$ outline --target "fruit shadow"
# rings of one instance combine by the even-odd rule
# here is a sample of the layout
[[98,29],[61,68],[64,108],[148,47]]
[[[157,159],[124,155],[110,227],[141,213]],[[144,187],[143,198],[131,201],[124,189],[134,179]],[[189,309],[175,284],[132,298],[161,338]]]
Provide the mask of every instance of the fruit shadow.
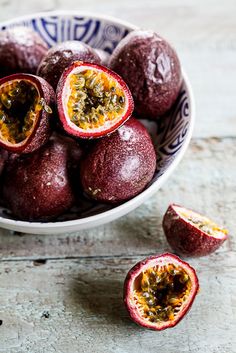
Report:
[[80,315],[89,320],[96,318],[96,321],[99,321],[99,324],[107,324],[116,326],[125,326],[131,323],[123,302],[123,280],[107,278],[101,274],[101,278],[96,278],[86,273],[86,280],[82,280],[79,276],[72,281],[70,289],[70,297],[69,301],[73,308],[73,312],[80,317]]

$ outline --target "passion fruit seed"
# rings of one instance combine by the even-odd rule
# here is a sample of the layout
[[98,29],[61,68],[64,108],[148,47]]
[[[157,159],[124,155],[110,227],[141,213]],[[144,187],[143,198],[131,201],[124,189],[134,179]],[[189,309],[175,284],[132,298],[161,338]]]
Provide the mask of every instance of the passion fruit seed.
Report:
[[125,108],[125,98],[123,90],[116,81],[105,73],[104,72],[90,69],[87,69],[79,73],[72,74],[70,78],[70,86],[71,92],[67,103],[69,118],[75,125],[84,130],[98,128],[110,120],[114,120],[121,115]]
[[44,99],[40,97],[37,89],[33,84],[26,80],[14,80],[9,83],[7,82],[0,87],[0,128],[1,138],[6,141],[13,144],[19,143],[26,139],[31,133],[36,121],[39,112],[44,109],[47,113],[52,113],[51,108],[46,104]]
[[217,237],[217,236],[221,237],[223,233],[224,234],[227,235],[229,231],[220,227],[209,219],[194,212],[189,210],[189,212],[188,213],[179,211],[181,212],[178,213],[187,221],[191,224],[192,224],[199,229],[204,232],[211,236]]
[[140,274],[136,280],[136,288],[134,292],[134,296],[137,306],[145,320],[151,321],[152,322],[173,321],[178,313],[182,305],[187,299],[192,287],[191,281],[185,270],[179,266],[172,264],[166,264],[168,265],[157,266],[146,270]]

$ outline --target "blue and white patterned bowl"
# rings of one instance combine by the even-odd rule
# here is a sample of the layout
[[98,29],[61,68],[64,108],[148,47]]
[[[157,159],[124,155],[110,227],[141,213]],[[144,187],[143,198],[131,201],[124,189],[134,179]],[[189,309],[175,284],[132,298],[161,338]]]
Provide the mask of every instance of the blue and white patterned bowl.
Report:
[[[154,176],[150,184],[142,193],[130,200],[118,206],[99,205],[85,199],[81,208],[75,208],[68,214],[62,216],[55,222],[46,222],[48,223],[19,221],[13,218],[10,212],[4,208],[0,209],[0,226],[9,229],[21,232],[43,234],[55,232],[58,233],[67,232],[85,229],[103,224],[118,218],[133,210],[140,205],[157,191],[164,183],[168,178],[183,156],[187,148],[192,134],[194,119],[194,105],[191,87],[185,73],[182,74],[184,78],[182,88],[177,101],[169,116],[159,121],[158,123],[143,121],[151,133],[155,144],[158,158],[157,168]],[[55,11],[57,12],[39,13],[19,18],[0,24],[0,29],[4,29],[21,25],[30,26],[41,35],[43,39],[47,42],[49,47],[59,42],[67,40],[80,40],[90,45],[95,48],[99,48],[111,53],[122,38],[138,27],[111,17],[79,12],[69,11]]]

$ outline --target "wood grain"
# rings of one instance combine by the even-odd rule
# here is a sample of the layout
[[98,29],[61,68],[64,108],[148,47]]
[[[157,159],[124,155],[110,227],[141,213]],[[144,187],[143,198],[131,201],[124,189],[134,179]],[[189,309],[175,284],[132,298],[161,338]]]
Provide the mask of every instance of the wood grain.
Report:
[[[97,353],[155,352],[162,353],[236,353],[236,347],[236,274],[235,235],[236,223],[235,215],[236,203],[236,104],[235,93],[236,71],[236,0],[214,0],[163,0],[131,1],[59,0],[21,0],[19,4],[12,0],[0,0],[0,21],[37,11],[67,9],[96,12],[113,15],[145,28],[154,29],[174,43],[184,67],[190,78],[196,100],[197,116],[193,140],[183,160],[163,188],[145,204],[121,219],[101,227],[71,234],[31,235],[19,234],[0,229],[0,353],[78,353],[90,352]],[[189,314],[176,328],[159,333],[141,329],[130,321],[122,303],[122,289],[125,276],[130,267],[147,255],[170,250],[163,235],[161,224],[163,214],[171,201],[201,211],[230,229],[230,239],[214,254],[208,257],[188,261],[196,268],[200,280],[201,290]]]
[[142,329],[130,321],[122,303],[122,291],[123,283],[126,273],[131,266],[141,259],[140,257],[124,258],[88,259],[47,261],[45,265],[35,266],[31,261],[23,262],[0,262],[1,282],[1,301],[0,318],[3,322],[0,331],[0,352],[22,353],[29,352],[35,353],[52,352],[63,353],[67,352],[76,353],[94,352],[98,353],[135,352],[183,353],[187,352],[196,353],[205,352],[224,353],[235,352],[234,348],[236,343],[235,335],[236,323],[232,305],[236,295],[235,266],[231,266],[234,260],[234,253],[228,252],[227,257],[223,254],[215,254],[210,257],[199,260],[191,260],[191,264],[196,268],[201,284],[201,290],[196,299],[190,312],[180,324],[174,328],[160,333]]

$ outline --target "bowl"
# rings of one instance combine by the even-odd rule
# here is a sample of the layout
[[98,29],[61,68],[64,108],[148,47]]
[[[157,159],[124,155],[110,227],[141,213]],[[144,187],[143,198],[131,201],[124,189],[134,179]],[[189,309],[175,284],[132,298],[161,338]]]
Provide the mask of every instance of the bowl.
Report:
[[[92,201],[84,199],[81,207],[72,209],[69,213],[62,216],[54,222],[31,222],[16,220],[6,208],[0,208],[0,227],[19,232],[41,234],[71,232],[101,225],[114,220],[128,213],[138,207],[158,190],[166,181],[180,161],[186,150],[192,134],[194,121],[194,104],[192,92],[190,84],[186,75],[183,70],[183,82],[181,90],[176,103],[169,114],[158,122],[142,121],[150,132],[156,147],[157,155],[157,168],[152,180],[143,192],[130,200],[116,206],[101,204],[97,204]],[[126,36],[129,32],[137,28],[136,26],[109,16],[81,12],[69,11],[56,11],[33,14],[8,21],[0,24],[0,30],[21,25],[32,27],[47,42],[49,47],[56,43],[68,40],[80,40],[90,45],[95,48],[99,48],[111,53],[122,38]]]

